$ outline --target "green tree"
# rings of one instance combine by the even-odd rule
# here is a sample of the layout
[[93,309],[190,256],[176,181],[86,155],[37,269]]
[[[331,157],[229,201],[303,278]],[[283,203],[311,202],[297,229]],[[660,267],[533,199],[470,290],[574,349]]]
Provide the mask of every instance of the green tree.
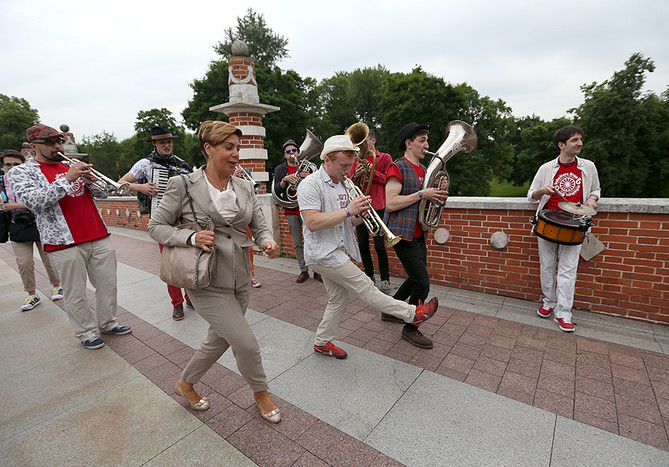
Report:
[[134,149],[136,157],[135,161],[145,157],[154,150],[151,141],[151,128],[158,125],[164,125],[168,127],[173,135],[178,136],[174,141],[173,153],[192,164],[199,163],[200,159],[199,155],[199,151],[192,153],[187,152],[186,131],[183,125],[179,124],[172,114],[172,112],[165,108],[158,109],[154,108],[146,111],[138,111],[137,118],[134,127],[136,134],[134,141]]
[[114,180],[118,180],[125,173],[119,174],[119,169],[118,162],[120,158],[121,150],[121,146],[113,134],[103,131],[102,133],[91,136],[84,136],[78,146],[80,152],[88,154],[88,161],[93,164],[95,169]]
[[577,122],[585,131],[583,155],[597,164],[604,197],[652,197],[669,195],[667,189],[669,174],[666,158],[667,150],[667,105],[666,92],[662,97],[642,92],[646,73],[654,71],[655,67],[653,61],[636,52],[625,63],[625,69],[613,73],[612,78],[600,84],[595,82],[581,87],[585,97],[584,104],[572,110]]
[[[457,154],[445,164],[451,178],[450,195],[486,196],[489,192],[489,185],[493,172],[505,174],[510,172],[513,151],[510,141],[514,124],[510,108],[501,100],[494,101],[486,97],[481,97],[478,92],[465,83],[456,86],[446,83],[442,78],[434,76],[417,67],[410,74],[394,73],[388,75],[381,90],[378,146],[397,157],[401,156],[397,136],[402,126],[410,122],[427,123],[430,127],[431,151],[436,151],[445,139],[447,124],[454,120],[462,120],[474,127],[479,141],[477,149],[469,154]],[[426,157],[423,164],[428,165],[430,159]]]
[[26,130],[33,125],[39,123],[39,116],[37,110],[33,109],[26,99],[15,97],[10,97],[0,93],[0,151],[6,149],[21,150],[22,142],[26,141]]
[[214,47],[214,51],[228,60],[232,55],[232,45],[235,40],[242,40],[248,45],[250,57],[258,64],[271,67],[284,58],[288,56],[287,45],[289,40],[282,36],[273,32],[266,24],[263,15],[255,12],[249,7],[245,16],[237,19],[237,25],[234,30],[231,28],[224,30],[225,38],[224,42],[220,42]]
[[515,146],[515,157],[510,181],[517,185],[521,185],[532,180],[538,168],[544,163],[557,157],[560,151],[552,143],[552,135],[557,129],[573,123],[570,119],[564,118],[553,119],[550,123],[542,120],[536,116],[522,118],[517,121],[517,127],[513,142]]

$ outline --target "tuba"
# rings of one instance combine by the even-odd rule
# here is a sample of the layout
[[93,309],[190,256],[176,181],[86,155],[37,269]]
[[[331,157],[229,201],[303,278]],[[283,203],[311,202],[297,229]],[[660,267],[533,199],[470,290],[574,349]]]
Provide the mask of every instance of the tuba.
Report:
[[[353,178],[353,183],[358,186],[365,195],[368,195],[371,189],[376,162],[376,153],[368,147],[367,139],[369,132],[369,127],[364,123],[360,122],[352,125],[345,131],[345,135],[350,138],[354,146],[359,147],[357,164],[365,168],[364,172],[361,176]],[[372,157],[372,162],[366,161],[369,153]]]
[[311,131],[307,129],[305,139],[299,149],[299,156],[294,159],[298,166],[297,173],[297,182],[286,187],[285,194],[285,198],[281,197],[274,192],[274,183],[272,183],[272,196],[275,203],[287,209],[294,209],[298,207],[297,194],[297,188],[299,184],[303,179],[300,173],[305,172],[313,173],[317,170],[317,166],[310,161],[313,157],[321,153],[323,148],[323,144],[318,139]]
[[[448,173],[443,168],[445,164],[452,156],[461,151],[468,153],[476,148],[478,140],[475,130],[468,124],[458,120],[449,123],[446,128],[447,138],[435,154],[426,150],[425,153],[433,156],[426,170],[422,189],[435,188],[442,190],[448,190],[450,183]],[[439,223],[444,207],[444,203],[435,202],[422,199],[419,204],[419,221],[424,231],[436,227]]]

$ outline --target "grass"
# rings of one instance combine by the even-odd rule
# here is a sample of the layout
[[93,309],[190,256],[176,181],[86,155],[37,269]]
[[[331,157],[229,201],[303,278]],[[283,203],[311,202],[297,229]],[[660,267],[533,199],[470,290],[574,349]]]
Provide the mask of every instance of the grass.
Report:
[[525,197],[529,188],[530,183],[528,182],[521,186],[515,186],[508,182],[500,182],[497,178],[493,178],[490,184],[490,197]]

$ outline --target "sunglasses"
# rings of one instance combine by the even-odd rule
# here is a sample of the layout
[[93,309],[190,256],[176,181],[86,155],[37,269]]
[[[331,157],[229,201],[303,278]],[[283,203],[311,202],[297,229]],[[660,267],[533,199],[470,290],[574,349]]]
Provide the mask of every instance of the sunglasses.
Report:
[[52,147],[56,145],[57,144],[61,144],[61,145],[65,142],[62,140],[48,140],[44,141],[33,141],[34,144],[42,144],[48,147]]
[[296,148],[293,148],[285,150],[286,155],[287,154],[296,153],[298,152],[298,149]]
[[4,166],[7,167],[11,167],[18,166],[22,164],[21,162],[16,162],[18,163],[4,163]]

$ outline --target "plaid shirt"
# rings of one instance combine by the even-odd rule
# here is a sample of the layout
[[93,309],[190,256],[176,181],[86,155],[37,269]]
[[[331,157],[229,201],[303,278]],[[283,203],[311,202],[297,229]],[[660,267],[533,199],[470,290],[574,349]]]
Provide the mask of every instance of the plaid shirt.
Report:
[[[414,233],[418,219],[419,209],[419,201],[405,208],[391,213],[386,210],[384,218],[384,222],[391,231],[396,235],[400,236],[405,240],[412,241],[414,237]],[[414,169],[406,159],[402,158],[394,162],[398,168],[402,177],[402,188],[399,195],[409,195],[421,190],[422,187]],[[426,167],[421,164],[424,170]]]

